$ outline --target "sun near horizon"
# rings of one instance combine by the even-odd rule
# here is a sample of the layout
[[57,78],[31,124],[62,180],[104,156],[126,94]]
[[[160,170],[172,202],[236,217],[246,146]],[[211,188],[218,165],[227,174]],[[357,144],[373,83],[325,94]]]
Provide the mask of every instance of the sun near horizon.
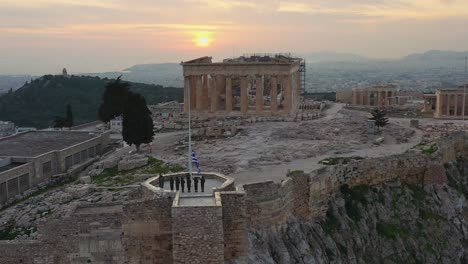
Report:
[[194,41],[196,46],[198,47],[205,48],[211,46],[211,45],[213,41],[211,34],[207,32],[197,32]]

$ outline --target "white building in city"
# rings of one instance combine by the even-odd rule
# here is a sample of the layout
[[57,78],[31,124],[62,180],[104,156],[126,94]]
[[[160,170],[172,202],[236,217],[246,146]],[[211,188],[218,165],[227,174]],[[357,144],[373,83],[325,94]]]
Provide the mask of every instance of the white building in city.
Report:
[[15,125],[13,122],[7,121],[0,121],[0,137],[6,137],[15,134]]
[[111,133],[120,134],[122,133],[123,121],[122,117],[120,116],[118,116],[110,121],[110,125]]

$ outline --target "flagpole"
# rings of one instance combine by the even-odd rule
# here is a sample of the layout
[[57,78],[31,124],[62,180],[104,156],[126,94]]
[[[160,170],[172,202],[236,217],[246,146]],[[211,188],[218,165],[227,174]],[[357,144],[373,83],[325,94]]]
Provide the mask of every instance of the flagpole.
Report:
[[191,97],[190,92],[191,88],[189,84],[188,91],[188,100],[187,98],[188,104],[188,110],[189,128],[189,134],[188,153],[188,165],[190,176],[191,179],[192,177],[192,155],[191,136]]

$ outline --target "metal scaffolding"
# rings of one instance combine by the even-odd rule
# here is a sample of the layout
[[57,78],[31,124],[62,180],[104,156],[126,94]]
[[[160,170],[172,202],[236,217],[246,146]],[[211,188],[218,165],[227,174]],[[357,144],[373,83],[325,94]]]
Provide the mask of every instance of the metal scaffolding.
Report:
[[304,60],[302,60],[300,66],[299,73],[300,71],[301,86],[301,90],[300,88],[301,94],[306,94],[306,61]]

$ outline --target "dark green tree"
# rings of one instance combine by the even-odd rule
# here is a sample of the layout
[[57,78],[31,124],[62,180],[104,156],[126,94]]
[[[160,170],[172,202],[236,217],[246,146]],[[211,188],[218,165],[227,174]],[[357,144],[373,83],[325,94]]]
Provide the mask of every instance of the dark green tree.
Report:
[[374,120],[375,122],[376,127],[379,128],[383,127],[387,125],[389,121],[387,117],[386,116],[387,114],[385,110],[384,109],[376,108],[371,111],[372,116],[370,119],[370,120]]
[[74,123],[73,119],[73,115],[72,111],[71,106],[70,104],[67,104],[67,109],[65,119],[66,123],[65,124],[66,127],[73,127]]
[[140,145],[150,143],[152,140],[154,135],[153,126],[153,122],[150,111],[147,106],[144,97],[139,94],[129,92],[126,102],[124,106],[123,115],[123,128],[122,133],[123,139],[127,144],[132,145],[132,144],[136,145],[137,151],[138,153],[140,150]]
[[102,101],[98,111],[98,116],[100,120],[104,122],[108,122],[112,119],[122,114],[123,112],[125,103],[129,94],[129,90],[130,84],[127,82],[121,80],[121,75],[114,81],[112,81],[107,84],[104,92],[102,97]]
[[67,106],[65,117],[55,116],[54,119],[53,124],[54,122],[54,128],[60,128],[67,127],[69,128],[73,126],[73,116],[70,103],[69,105],[68,103]]
[[65,127],[65,125],[66,121],[64,117],[55,116],[54,118],[53,125],[54,128],[61,128]]

